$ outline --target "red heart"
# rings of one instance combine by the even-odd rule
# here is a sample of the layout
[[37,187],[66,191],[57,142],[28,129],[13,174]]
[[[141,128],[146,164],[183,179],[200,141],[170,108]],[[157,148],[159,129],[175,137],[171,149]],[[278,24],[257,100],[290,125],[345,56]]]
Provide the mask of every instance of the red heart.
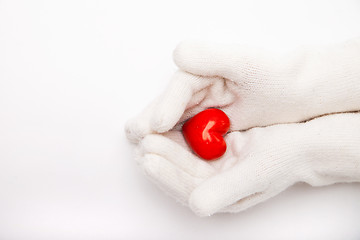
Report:
[[201,112],[196,115],[189,120],[183,125],[182,130],[185,139],[190,146],[196,154],[206,160],[213,160],[222,156],[226,151],[226,143],[223,137],[226,134],[230,127],[230,121],[227,115],[222,111],[218,109],[212,108],[214,109],[208,109]]

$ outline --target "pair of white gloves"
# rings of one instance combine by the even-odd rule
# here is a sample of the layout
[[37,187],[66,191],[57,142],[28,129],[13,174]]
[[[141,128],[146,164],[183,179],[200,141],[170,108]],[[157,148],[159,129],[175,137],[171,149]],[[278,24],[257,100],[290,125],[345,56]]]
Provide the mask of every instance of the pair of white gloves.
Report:
[[[320,46],[303,48],[286,55],[271,54],[244,46],[213,44],[194,42],[182,42],[174,52],[174,60],[179,69],[172,78],[165,92],[151,103],[141,114],[127,123],[126,132],[130,141],[136,143],[136,158],[146,173],[160,188],[180,202],[188,206],[199,216],[208,216],[218,212],[239,212],[271,198],[297,182],[305,182],[313,186],[322,186],[340,182],[360,182],[360,95],[360,38],[327,47]],[[204,161],[195,155],[184,141],[181,131],[182,124],[197,113],[211,107],[222,109],[229,117],[231,122],[230,132],[224,137],[228,147],[224,156],[214,161]]]

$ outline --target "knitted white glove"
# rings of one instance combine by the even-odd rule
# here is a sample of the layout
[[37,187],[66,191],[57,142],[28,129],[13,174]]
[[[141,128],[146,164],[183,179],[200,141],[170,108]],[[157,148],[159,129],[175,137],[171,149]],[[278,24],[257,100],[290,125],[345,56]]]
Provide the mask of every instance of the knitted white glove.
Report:
[[198,216],[207,216],[217,212],[236,212],[244,210],[276,195],[297,182],[306,182],[313,186],[321,186],[341,182],[351,182],[360,181],[360,113],[344,113],[320,117],[305,123],[281,124],[263,128],[256,128],[243,132],[232,132],[225,137],[228,147],[226,154],[219,160],[207,162],[200,159],[188,150],[179,131],[170,131],[165,136],[158,134],[152,134],[145,137],[141,143],[138,151],[140,164],[151,179],[166,192],[182,203],[189,206]]
[[[304,181],[316,186],[340,182],[359,181],[359,147],[359,114],[338,114],[317,119],[306,123],[279,125],[263,128],[253,128],[259,126],[266,126],[281,123],[300,122],[325,114],[360,110],[360,39],[324,48],[307,48],[283,57],[273,56],[238,46],[189,43],[180,44],[174,53],[174,61],[182,69],[175,74],[164,94],[159,97],[136,118],[127,123],[126,130],[128,138],[135,143],[146,137],[139,146],[137,159],[151,178],[168,193],[183,203],[190,206],[198,215],[208,215],[219,211],[230,212],[240,211],[276,195],[295,182]],[[231,121],[231,133],[226,138],[228,150],[221,159],[213,162],[205,162],[193,155],[184,142],[180,130],[183,121],[209,107],[217,107],[226,112]],[[233,132],[250,128],[254,129],[243,132]]]
[[126,129],[128,138],[136,143],[148,133],[162,133],[170,130],[178,123],[209,107],[217,107],[223,110],[229,117],[231,121],[231,130],[243,130],[258,126],[266,126],[279,123],[299,122],[329,113],[354,111],[360,109],[360,38],[341,44],[324,47],[304,48],[285,56],[277,56],[242,46],[232,45],[222,45],[188,42],[181,43],[174,52],[174,61],[182,71],[176,73],[164,94],[156,100],[138,117],[128,122]]

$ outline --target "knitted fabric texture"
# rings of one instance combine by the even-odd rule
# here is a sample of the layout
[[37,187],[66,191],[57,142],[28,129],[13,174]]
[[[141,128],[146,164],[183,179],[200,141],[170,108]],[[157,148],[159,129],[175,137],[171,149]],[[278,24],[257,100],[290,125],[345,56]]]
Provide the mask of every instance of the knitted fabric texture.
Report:
[[[360,181],[360,114],[355,112],[360,110],[360,40],[356,39],[345,43],[323,47],[310,47],[299,49],[287,55],[277,56],[243,46],[188,42],[181,43],[174,52],[174,60],[180,69],[173,77],[165,92],[151,103],[141,114],[127,123],[126,132],[129,140],[137,144],[136,158],[146,173],[160,188],[180,202],[188,206],[198,215],[206,216],[219,212],[238,212],[271,198],[297,182],[306,182],[314,186],[321,186],[339,182],[349,182]],[[217,107],[224,111],[231,119],[231,132],[225,137],[229,149],[221,159],[211,162],[205,162],[194,155],[183,140],[180,130],[184,121],[201,111],[210,107]]]

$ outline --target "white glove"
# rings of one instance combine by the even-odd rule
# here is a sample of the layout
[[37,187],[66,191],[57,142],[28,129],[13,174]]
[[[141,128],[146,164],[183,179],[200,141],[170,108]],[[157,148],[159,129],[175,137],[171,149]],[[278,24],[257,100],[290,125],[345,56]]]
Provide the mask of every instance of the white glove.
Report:
[[321,186],[341,182],[360,182],[360,113],[344,113],[320,117],[305,123],[281,124],[263,128],[256,128],[243,132],[233,132],[227,135],[226,140],[228,147],[226,154],[219,160],[207,162],[200,159],[191,153],[182,139],[181,132],[177,131],[170,131],[164,136],[157,134],[151,134],[146,136],[141,143],[138,154],[139,162],[147,174],[158,186],[177,200],[188,206],[199,216],[207,216],[217,212],[236,212],[244,210],[276,195],[297,182],[305,182],[313,186]]
[[182,71],[176,73],[170,83],[165,93],[156,100],[138,117],[128,122],[126,129],[130,141],[137,142],[147,134],[152,133],[162,133],[170,130],[177,124],[203,110],[210,107],[217,107],[223,110],[229,117],[231,121],[231,130],[243,130],[258,126],[266,126],[281,123],[299,122],[330,113],[354,111],[360,110],[360,38],[341,44],[324,47],[304,48],[285,56],[278,56],[254,50],[243,46],[231,45],[222,45],[185,42],[179,45],[174,52],[174,61]]
[[[342,181],[358,181],[359,171],[359,155],[354,145],[359,143],[359,118],[357,114],[334,115],[299,124],[278,125],[265,128],[255,128],[245,132],[233,132],[260,126],[266,126],[281,123],[300,122],[325,114],[360,110],[360,39],[326,48],[312,48],[304,49],[284,57],[272,57],[246,48],[234,46],[183,43],[174,52],[175,63],[183,70],[176,72],[166,91],[152,103],[136,118],[127,123],[126,130],[128,138],[134,142],[138,142],[146,136],[138,148],[137,159],[151,178],[168,193],[183,203],[190,206],[198,215],[208,215],[219,211],[232,212],[240,211],[272,197],[297,181],[305,181],[313,185],[324,185]],[[231,121],[231,132],[226,139],[229,151],[219,160],[207,163],[194,156],[183,141],[180,129],[183,121],[209,107],[217,107],[226,112]]]

